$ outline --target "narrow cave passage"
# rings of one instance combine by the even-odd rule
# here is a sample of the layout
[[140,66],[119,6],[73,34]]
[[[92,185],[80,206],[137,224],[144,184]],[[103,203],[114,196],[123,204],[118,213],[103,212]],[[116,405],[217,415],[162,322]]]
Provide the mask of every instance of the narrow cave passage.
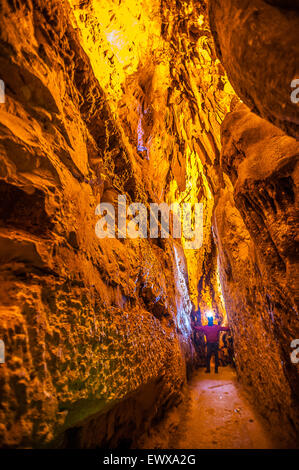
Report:
[[140,446],[146,449],[272,449],[279,447],[278,443],[272,441],[269,431],[260,417],[254,410],[249,399],[245,394],[237,380],[236,372],[230,368],[222,368],[219,375],[213,374],[207,377],[202,370],[194,374],[185,390],[185,396],[181,404],[171,410],[163,421],[151,431],[150,436],[139,442]]
[[[299,272],[298,267],[299,187],[299,136],[298,1],[249,0],[0,0],[0,448],[86,448],[91,449],[155,447],[177,448],[299,448]],[[219,375],[204,373],[208,352],[219,352]],[[221,334],[209,336],[211,318]]]

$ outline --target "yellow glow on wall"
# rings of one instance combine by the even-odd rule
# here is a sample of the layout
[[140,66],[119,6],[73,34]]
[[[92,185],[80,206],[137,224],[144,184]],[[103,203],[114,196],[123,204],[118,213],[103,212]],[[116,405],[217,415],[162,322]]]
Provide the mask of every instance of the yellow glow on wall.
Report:
[[69,0],[74,12],[75,19],[82,35],[82,45],[89,56],[96,76],[109,97],[115,100],[119,99],[122,93],[122,86],[127,76],[135,72],[150,48],[161,47],[161,38],[160,34],[161,28],[159,12],[159,2],[146,0],[129,0],[121,3],[109,0],[92,0],[89,6],[82,11],[79,0]]
[[[196,0],[182,2],[178,8],[170,2],[164,4],[161,15],[161,0],[92,0],[85,2],[78,0],[68,0],[74,12],[74,27],[80,30],[82,38],[81,44],[89,57],[96,77],[104,91],[110,109],[114,116],[135,172],[142,177],[153,198],[160,202],[203,202],[204,248],[200,250],[185,250],[188,265],[189,281],[192,302],[197,306],[198,294],[198,282],[203,274],[204,260],[212,251],[211,222],[214,201],[209,182],[217,180],[216,172],[206,176],[220,148],[220,124],[230,105],[231,98],[234,93],[213,52],[204,9],[199,9]],[[204,308],[212,308],[211,291],[206,285],[201,288],[201,301]],[[185,31],[180,31],[182,18],[188,24]],[[198,33],[198,38],[194,41],[194,35],[189,35],[190,28]],[[146,158],[137,151],[146,147]],[[162,25],[165,34],[161,35]],[[182,239],[183,247],[186,240]]]

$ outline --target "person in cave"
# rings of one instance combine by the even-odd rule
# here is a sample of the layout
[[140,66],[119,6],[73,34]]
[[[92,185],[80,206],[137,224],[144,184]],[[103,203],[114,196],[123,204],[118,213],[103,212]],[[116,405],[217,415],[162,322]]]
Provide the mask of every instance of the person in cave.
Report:
[[208,319],[208,325],[202,326],[198,326],[195,324],[193,324],[193,328],[197,331],[203,332],[206,338],[207,344],[206,367],[206,373],[210,373],[210,363],[212,355],[216,356],[215,357],[215,373],[218,373],[219,359],[218,354],[219,356],[219,336],[221,331],[229,331],[229,327],[225,327],[220,325],[214,325],[214,319],[212,315],[207,317]]

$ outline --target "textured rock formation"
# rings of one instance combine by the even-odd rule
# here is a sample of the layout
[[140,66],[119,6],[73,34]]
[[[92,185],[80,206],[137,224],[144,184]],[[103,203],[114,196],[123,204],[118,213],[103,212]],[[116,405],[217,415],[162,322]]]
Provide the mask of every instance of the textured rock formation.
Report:
[[248,105],[250,109],[279,127],[293,137],[299,138],[299,117],[298,102],[292,102],[291,95],[295,90],[291,86],[293,80],[299,79],[298,55],[299,51],[298,39],[299,19],[299,7],[297,1],[233,0],[210,0],[209,9],[211,28],[215,41],[218,56],[226,70],[229,79],[239,97]]
[[291,341],[299,336],[298,307],[299,294],[298,247],[298,143],[277,128],[251,113],[244,104],[239,106],[225,118],[222,128],[222,143],[221,166],[230,179],[221,191],[215,209],[215,224],[220,256],[221,276],[227,310],[233,328],[238,372],[243,381],[251,390],[259,409],[270,421],[278,436],[293,445],[298,437],[299,415],[298,399],[299,393],[298,366],[290,362]]
[[[98,240],[95,235],[95,208],[99,201],[111,198],[111,192],[126,194],[129,200],[149,201],[151,197],[135,162],[107,105],[105,96],[95,77],[89,61],[69,20],[71,13],[66,2],[36,2],[2,3],[1,48],[1,70],[7,93],[5,105],[1,105],[1,209],[0,213],[1,305],[1,337],[5,341],[6,363],[1,365],[0,393],[1,397],[1,446],[39,446],[49,444],[55,438],[58,446],[63,431],[81,424],[86,418],[104,413],[129,396],[131,400],[145,397],[156,404],[148,412],[145,399],[143,416],[121,417],[128,427],[118,429],[113,438],[113,444],[125,437],[130,421],[139,433],[166,407],[178,399],[186,376],[186,359],[191,355],[188,283],[182,248],[165,239],[160,245],[146,240]],[[114,418],[104,417],[99,420],[97,442],[90,441],[88,445],[110,443],[111,436],[103,431],[107,422],[111,431],[119,416],[114,412]],[[67,435],[66,445],[74,439]]]
[[156,199],[171,202],[202,202],[204,206],[204,238],[203,249],[195,252],[186,252],[188,264],[191,298],[195,306],[199,299],[203,308],[214,307],[221,317],[225,315],[218,286],[217,265],[217,253],[212,239],[211,218],[214,203],[213,194],[219,184],[217,170],[220,151],[220,125],[229,107],[231,98],[234,94],[223,69],[215,54],[213,42],[208,25],[205,2],[164,0],[160,3],[152,0],[123,2],[113,6],[110,1],[97,1],[81,2],[70,0],[82,37],[82,44],[91,61],[96,76],[104,86],[109,99],[109,104],[126,140],[137,147],[137,130],[140,125],[143,132],[143,145],[147,150],[142,152],[148,156],[141,161],[142,176]]
[[[214,308],[219,319],[228,315],[233,326],[239,376],[255,394],[260,410],[276,425],[281,420],[280,437],[288,432],[292,443],[298,430],[298,370],[289,361],[290,340],[298,336],[297,227],[297,144],[293,139],[241,106],[227,116],[222,127],[222,149],[219,135],[223,118],[238,102],[215,51],[204,2],[181,0],[79,0],[1,1],[0,61],[2,78],[6,86],[6,102],[0,105],[0,251],[1,307],[0,339],[5,339],[6,363],[0,365],[0,441],[2,446],[78,446],[82,447],[134,445],[137,435],[146,430],[170,406],[180,400],[187,369],[194,361],[189,315],[192,307]],[[95,209],[100,201],[114,203],[119,194],[125,194],[129,202],[202,202],[204,211],[203,247],[199,250],[187,251],[184,239],[99,240],[95,235]],[[236,90],[249,106],[294,136],[298,125],[294,108],[286,105],[281,116],[282,94],[274,107],[275,90],[289,74],[277,74],[263,100],[260,94],[266,67],[257,60],[258,72],[250,68],[242,48],[248,39],[246,32],[238,38],[242,51],[239,71],[234,77],[235,58],[226,66]],[[281,22],[281,31],[298,21],[287,3],[284,12],[268,4],[282,2],[263,2],[263,12],[275,10],[274,19]],[[296,69],[283,50],[281,62],[291,75]],[[257,50],[261,57],[274,62],[278,59],[265,47]],[[227,25],[220,26],[216,8],[212,17],[213,30]],[[225,56],[220,35],[215,47]],[[267,22],[262,31],[274,30]],[[229,1],[221,14],[226,15]]]

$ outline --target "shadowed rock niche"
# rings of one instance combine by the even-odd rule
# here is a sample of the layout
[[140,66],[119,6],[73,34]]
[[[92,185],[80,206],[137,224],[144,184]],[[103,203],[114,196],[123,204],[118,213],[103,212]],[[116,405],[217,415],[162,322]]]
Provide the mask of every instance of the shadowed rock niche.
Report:
[[[299,43],[288,45],[266,20],[268,12],[293,39],[298,29],[298,8],[276,2],[208,2],[173,0],[63,0],[1,1],[0,79],[5,83],[5,101],[0,104],[0,281],[0,338],[5,343],[5,363],[0,364],[0,446],[5,447],[133,447],[166,412],[183,399],[183,386],[199,360],[194,347],[190,313],[200,305],[203,322],[206,310],[213,309],[218,320],[230,323],[234,338],[237,374],[284,447],[298,445],[299,418],[298,403],[298,365],[290,362],[291,341],[299,337],[298,320],[298,158],[298,104],[292,104],[290,82],[299,77],[295,64]],[[185,238],[100,239],[95,235],[96,207],[101,202],[115,203],[119,195],[125,195],[129,203],[203,203],[203,241],[200,249],[188,250]],[[256,18],[256,30],[240,18],[252,15]],[[229,27],[239,40],[239,49],[228,34]],[[274,73],[273,82],[266,74]],[[263,71],[260,63],[266,57]]]

